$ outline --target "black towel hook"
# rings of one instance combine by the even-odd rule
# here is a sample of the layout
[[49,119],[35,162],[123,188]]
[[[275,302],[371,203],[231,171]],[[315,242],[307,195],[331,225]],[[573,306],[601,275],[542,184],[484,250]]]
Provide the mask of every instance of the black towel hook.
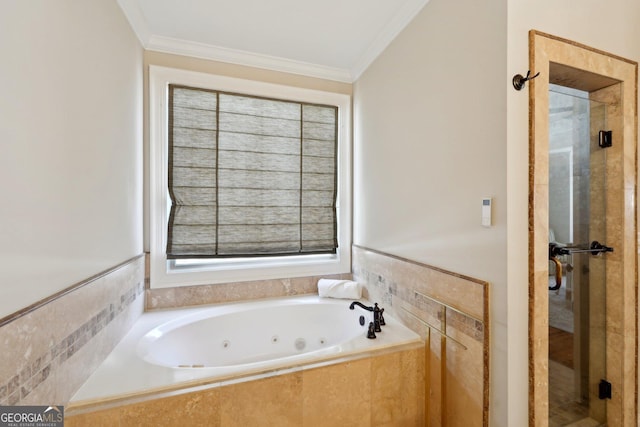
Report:
[[523,75],[518,74],[513,77],[512,82],[513,85],[515,89],[519,91],[523,89],[525,87],[525,83],[530,80],[534,79],[540,75],[540,72],[536,73],[535,75],[530,77],[530,75],[531,71],[529,70],[528,69],[526,77],[521,76]]

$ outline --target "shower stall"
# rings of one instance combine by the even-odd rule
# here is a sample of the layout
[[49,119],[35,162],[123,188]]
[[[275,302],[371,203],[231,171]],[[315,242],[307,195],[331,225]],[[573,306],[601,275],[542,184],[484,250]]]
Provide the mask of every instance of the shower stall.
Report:
[[551,84],[549,88],[549,409],[549,426],[563,426],[578,422],[582,425],[597,426],[606,423],[606,400],[611,387],[606,380],[606,253],[614,250],[606,245],[606,164],[607,148],[611,145],[612,134],[607,129],[607,112],[609,104],[592,100],[588,92]]

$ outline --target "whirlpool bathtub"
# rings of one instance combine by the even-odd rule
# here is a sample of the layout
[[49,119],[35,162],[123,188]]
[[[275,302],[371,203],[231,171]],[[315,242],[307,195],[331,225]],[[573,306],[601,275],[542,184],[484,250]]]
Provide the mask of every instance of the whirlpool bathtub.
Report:
[[333,363],[369,355],[386,349],[422,346],[419,336],[386,314],[386,324],[375,340],[366,338],[368,326],[373,314],[358,307],[353,310],[348,309],[351,301],[321,298],[317,296],[304,296],[144,313],[131,330],[74,396],[69,405],[74,406],[131,396],[144,395],[240,381]]

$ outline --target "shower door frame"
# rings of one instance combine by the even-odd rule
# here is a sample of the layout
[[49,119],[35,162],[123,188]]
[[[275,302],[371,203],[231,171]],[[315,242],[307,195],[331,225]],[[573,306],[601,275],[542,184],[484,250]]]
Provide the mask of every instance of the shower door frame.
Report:
[[606,378],[612,385],[612,399],[607,400],[607,425],[636,425],[638,417],[637,405],[638,383],[637,379],[638,329],[637,291],[638,273],[637,228],[638,214],[635,202],[637,198],[637,63],[575,42],[532,30],[529,34],[529,53],[531,74],[541,74],[529,82],[529,171],[529,426],[548,426],[549,411],[548,392],[548,273],[549,119],[549,82],[592,92],[613,85],[620,85],[620,108],[611,116],[615,143],[607,157],[606,225],[607,245],[614,247],[614,253],[607,253],[606,330]]

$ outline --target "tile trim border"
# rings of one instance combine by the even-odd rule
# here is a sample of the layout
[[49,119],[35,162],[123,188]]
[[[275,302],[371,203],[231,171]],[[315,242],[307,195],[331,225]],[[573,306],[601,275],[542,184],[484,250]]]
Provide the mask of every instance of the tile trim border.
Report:
[[129,264],[134,262],[145,255],[143,252],[115,266],[74,284],[15,312],[0,319],[0,328],[38,309],[66,295],[91,283]]
[[374,249],[364,246],[356,244],[352,244],[352,248],[356,248],[373,253],[390,258],[400,261],[418,266],[462,279],[482,285],[486,287],[489,284],[486,281],[475,278],[457,273],[437,267],[424,263],[399,256],[382,251]]

